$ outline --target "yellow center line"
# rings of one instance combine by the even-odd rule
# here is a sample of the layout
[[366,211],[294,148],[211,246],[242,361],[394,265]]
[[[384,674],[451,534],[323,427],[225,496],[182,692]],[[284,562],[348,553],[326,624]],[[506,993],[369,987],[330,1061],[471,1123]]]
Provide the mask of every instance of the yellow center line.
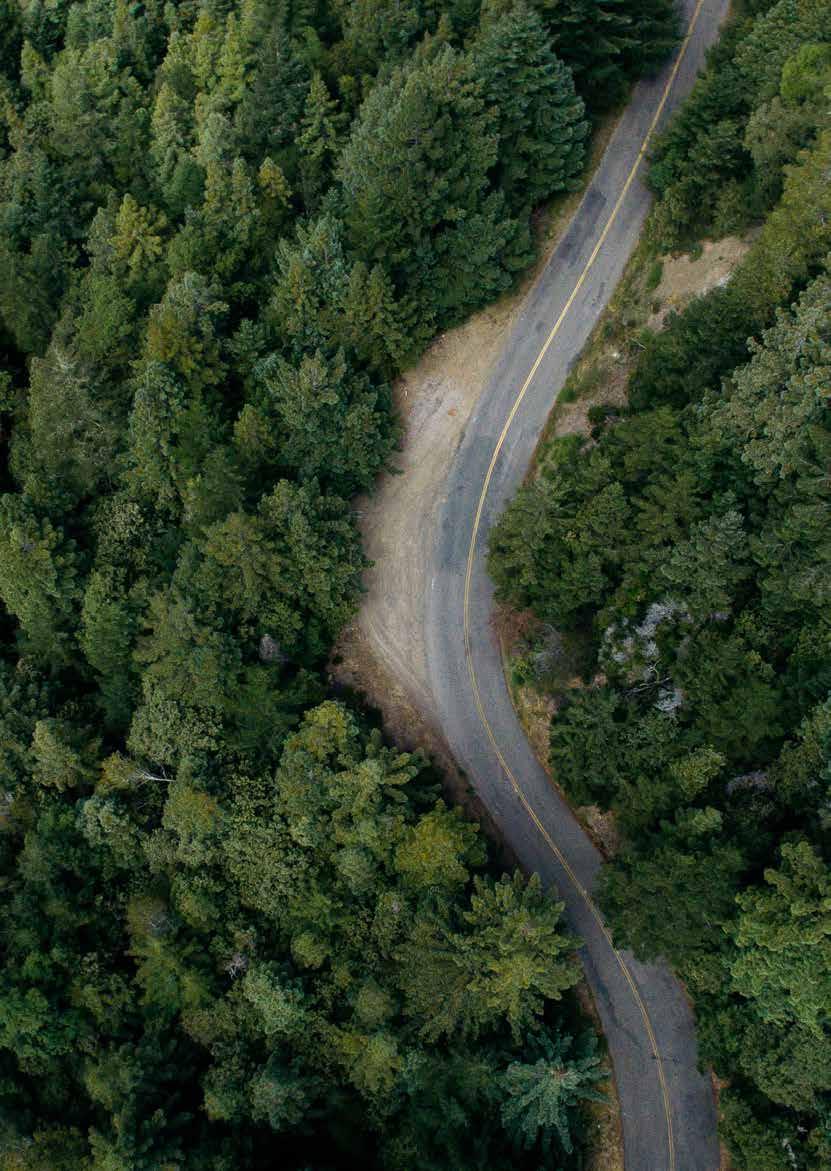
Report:
[[470,593],[477,538],[486,498],[497,460],[515,416],[545,356],[569,312],[615,221],[648,148],[676,78],[705,1],[698,0],[675,62],[639,151],[607,221],[568,299],[556,320],[515,399],[495,446],[479,497],[468,551],[463,604],[463,625],[465,656],[476,708],[501,767],[519,800],[550,850],[556,858],[596,921],[615,957],[641,1014],[657,1069],[665,1114],[670,1171],[676,1171],[676,1156],[669,1093],[662,1059],[649,1015],[629,968],[617,949],[595,903],[546,829],[505,759],[484,710],[472,656],[470,632]]

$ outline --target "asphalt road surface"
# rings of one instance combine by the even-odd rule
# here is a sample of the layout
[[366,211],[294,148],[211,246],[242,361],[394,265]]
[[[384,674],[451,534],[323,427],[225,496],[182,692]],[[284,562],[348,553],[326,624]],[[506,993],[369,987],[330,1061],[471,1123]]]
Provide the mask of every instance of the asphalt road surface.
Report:
[[690,89],[727,11],[727,0],[683,0],[687,36],[677,56],[658,77],[639,84],[572,221],[527,298],[468,425],[450,471],[438,515],[425,620],[430,684],[446,740],[522,866],[556,889],[565,904],[568,922],[581,940],[581,957],[601,1018],[614,1067],[622,1112],[626,1171],[717,1171],[719,1164],[715,1108],[709,1079],[697,1070],[694,1021],[682,989],[665,967],[638,963],[630,954],[616,951],[592,899],[601,861],[598,853],[542,770],[519,724],[508,693],[491,622],[493,592],[484,564],[489,530],[521,483],[553,402],[611,294],[638,239],[650,203],[641,179],[649,138]]

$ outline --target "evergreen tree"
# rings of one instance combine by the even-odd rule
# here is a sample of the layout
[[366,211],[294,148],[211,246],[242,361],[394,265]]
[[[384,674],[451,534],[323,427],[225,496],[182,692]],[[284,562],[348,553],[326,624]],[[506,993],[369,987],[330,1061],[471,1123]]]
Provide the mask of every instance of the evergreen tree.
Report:
[[[262,420],[261,425],[269,434],[269,442],[274,448],[276,462],[294,471],[302,481],[316,479],[344,496],[371,488],[377,473],[389,457],[395,433],[390,424],[388,387],[375,387],[368,378],[349,369],[341,350],[329,361],[319,350],[303,359],[299,369],[273,356],[264,360],[259,369],[262,391],[257,400]],[[344,452],[342,460],[331,453],[339,448]]]
[[42,662],[59,665],[73,654],[74,618],[79,598],[81,562],[75,542],[43,516],[25,496],[5,495],[0,501],[0,594],[8,610],[19,622],[24,646]]
[[538,15],[520,4],[502,16],[485,24],[472,48],[473,69],[486,101],[496,112],[499,138],[496,183],[514,212],[534,206],[549,195],[576,188],[583,163],[588,125],[582,100],[576,96],[571,72],[552,52],[549,37]]
[[665,0],[649,0],[645,4],[635,0],[537,0],[537,5],[553,36],[555,50],[573,71],[578,90],[593,110],[608,108],[622,100],[629,80],[647,71],[661,61],[675,42],[678,34],[677,16],[673,5]]
[[831,891],[831,878],[822,859],[807,841],[782,845],[780,868],[765,871],[766,888],[752,889],[736,898],[741,910],[734,933],[738,953],[731,966],[733,987],[736,992],[752,999],[755,1010],[763,1020],[782,1025],[798,1023],[819,1038],[831,1023],[828,1007],[831,976],[831,950],[828,902]]
[[316,210],[323,192],[329,183],[338,148],[338,124],[337,103],[330,97],[325,82],[318,71],[312,77],[301,121],[297,144],[301,152],[300,163],[301,188],[306,209],[311,212]]
[[343,499],[320,494],[314,482],[298,488],[287,481],[280,481],[271,493],[261,499],[255,516],[237,511],[206,531],[203,549],[206,558],[200,585],[207,599],[220,599],[246,628],[273,636],[289,653],[316,657],[324,653],[332,638],[353,613],[364,562],[353,520]]
[[517,226],[504,215],[501,197],[489,191],[487,177],[498,156],[495,123],[465,62],[446,47],[432,60],[396,72],[390,81],[375,88],[365,102],[341,156],[338,171],[350,242],[368,262],[385,264],[399,289],[405,289],[418,307],[418,323],[451,322],[505,287],[517,262]]
[[583,1034],[571,1054],[572,1038],[558,1034],[551,1038],[543,1036],[540,1042],[541,1055],[534,1064],[512,1063],[501,1078],[505,1094],[501,1110],[504,1124],[518,1146],[533,1147],[538,1141],[544,1153],[550,1151],[555,1134],[561,1147],[569,1154],[573,1149],[569,1108],[584,1100],[604,1101],[604,1096],[592,1088],[593,1084],[605,1078],[606,1074],[596,1054],[596,1042],[592,1034]]

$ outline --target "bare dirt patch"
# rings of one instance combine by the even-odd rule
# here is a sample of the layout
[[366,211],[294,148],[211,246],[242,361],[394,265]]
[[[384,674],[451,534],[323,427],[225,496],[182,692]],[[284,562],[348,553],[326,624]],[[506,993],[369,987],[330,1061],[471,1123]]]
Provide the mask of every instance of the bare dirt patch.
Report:
[[661,279],[653,294],[654,304],[659,307],[652,311],[646,323],[649,329],[660,329],[669,313],[674,310],[679,311],[694,297],[703,295],[715,288],[726,283],[735,267],[747,252],[752,242],[752,234],[741,237],[729,236],[717,241],[704,241],[698,256],[686,254],[674,257],[664,258]]
[[563,402],[557,416],[555,425],[551,433],[554,437],[575,434],[589,435],[590,428],[588,413],[592,406],[602,404],[623,408],[627,402],[627,387],[629,372],[629,363],[619,350],[612,346],[606,352],[604,376],[593,390],[574,400]]
[[610,811],[605,811],[596,805],[580,806],[577,812],[590,837],[605,859],[613,858],[620,848],[622,839],[614,814]]
[[530,684],[518,683],[513,676],[512,665],[540,632],[541,624],[531,611],[516,611],[509,606],[499,604],[496,608],[492,621],[497,634],[506,681],[512,701],[537,759],[548,774],[553,779],[548,761],[548,747],[550,723],[558,707],[558,700]]
[[[720,1119],[720,1102],[721,1092],[730,1085],[729,1080],[723,1080],[718,1077],[714,1070],[710,1069],[710,1076],[717,1113]],[[719,1145],[720,1158],[719,1171],[734,1171],[732,1160],[724,1142],[720,1140]]]
[[534,687],[526,685],[511,688],[512,699],[516,710],[535,755],[549,776],[554,778],[548,761],[549,747],[549,734],[551,722],[559,706],[555,699],[542,693]]

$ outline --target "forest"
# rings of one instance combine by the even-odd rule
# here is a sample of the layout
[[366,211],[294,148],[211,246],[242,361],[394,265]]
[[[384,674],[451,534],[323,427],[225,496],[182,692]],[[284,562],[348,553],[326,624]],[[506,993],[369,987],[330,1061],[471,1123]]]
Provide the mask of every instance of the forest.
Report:
[[492,535],[489,565],[502,599],[536,614],[552,654],[577,669],[577,684],[561,688],[550,728],[551,772],[575,804],[611,809],[622,841],[603,871],[602,904],[619,945],[671,961],[695,1003],[701,1060],[718,1075],[721,1132],[737,1171],[814,1171],[831,1167],[831,482],[831,9],[828,0],[750,0],[736,10],[692,95],[653,151],[648,181],[657,198],[649,229],[655,253],[688,250],[701,240],[750,231],[751,247],[727,283],[692,301],[660,331],[637,337],[626,406],[593,406],[590,435],[553,438]]
[[580,974],[557,900],[501,866],[479,827],[446,804],[429,764],[385,745],[368,713],[327,689],[324,665],[337,633],[356,610],[365,566],[352,499],[394,462],[399,436],[389,385],[437,333],[510,287],[535,256],[531,212],[544,201],[580,186],[592,126],[677,44],[678,24],[670,0],[324,0],[0,0],[0,985],[0,1167],[5,1171],[219,1171],[266,1168],[511,1169],[582,1166],[586,1104],[601,1096],[608,1066],[573,992]]

